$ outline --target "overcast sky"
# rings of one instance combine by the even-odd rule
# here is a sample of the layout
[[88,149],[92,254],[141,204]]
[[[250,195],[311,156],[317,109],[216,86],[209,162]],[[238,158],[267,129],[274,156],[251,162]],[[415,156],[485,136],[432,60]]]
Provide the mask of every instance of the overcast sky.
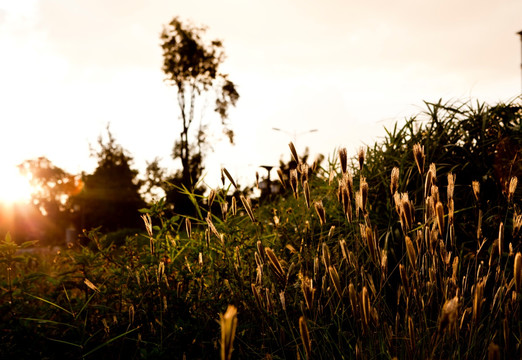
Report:
[[[267,0],[154,0],[0,0],[0,167],[46,155],[52,162],[70,172],[93,171],[96,162],[89,156],[89,144],[94,144],[108,122],[115,137],[135,158],[135,167],[143,169],[146,162],[161,156],[164,166],[174,169],[178,165],[170,157],[172,146],[180,131],[174,91],[163,82],[162,59],[159,37],[162,27],[175,16],[208,27],[207,38],[223,40],[227,59],[222,68],[237,85],[241,97],[236,108],[230,111],[230,121],[236,133],[236,145],[232,147],[215,132],[214,153],[207,158],[207,183],[214,187],[218,182],[220,167],[225,166],[245,184],[253,180],[259,165],[277,165],[282,155],[289,159],[288,142],[295,137],[299,153],[308,145],[312,154],[331,155],[337,147],[344,146],[353,154],[362,143],[372,144],[385,134],[383,128],[423,110],[423,101],[476,99],[490,103],[510,101],[521,93],[521,42],[516,33],[522,29],[522,0],[357,1]],[[281,128],[288,133],[273,131],[273,127]],[[313,128],[318,132],[303,134]]]

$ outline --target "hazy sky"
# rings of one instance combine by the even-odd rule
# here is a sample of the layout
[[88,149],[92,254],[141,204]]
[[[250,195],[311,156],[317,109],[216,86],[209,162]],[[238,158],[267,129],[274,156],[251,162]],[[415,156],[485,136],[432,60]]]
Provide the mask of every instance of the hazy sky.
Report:
[[[207,37],[223,39],[227,60],[222,68],[238,86],[241,97],[236,108],[230,111],[230,121],[236,133],[236,146],[232,147],[223,140],[214,143],[214,153],[207,158],[208,175],[206,181],[213,186],[218,183],[220,166],[225,166],[245,184],[252,181],[259,165],[277,165],[282,154],[289,159],[288,142],[297,134],[313,129],[318,132],[297,136],[296,144],[299,152],[309,145],[312,155],[322,153],[327,156],[340,146],[346,146],[353,155],[362,142],[371,143],[384,135],[383,127],[422,111],[424,101],[477,99],[491,103],[511,100],[521,92],[521,43],[516,33],[522,29],[522,0],[357,1],[265,0],[154,0],[0,0],[0,167],[45,155],[55,164],[71,172],[92,171],[96,163],[89,155],[89,143],[94,144],[109,121],[115,138],[135,157],[135,166],[142,169],[147,161],[159,155],[165,167],[174,168],[178,165],[170,157],[172,146],[180,131],[174,90],[163,83],[162,60],[159,36],[163,26],[176,16],[208,27]],[[273,131],[273,127],[284,129],[289,134]]]

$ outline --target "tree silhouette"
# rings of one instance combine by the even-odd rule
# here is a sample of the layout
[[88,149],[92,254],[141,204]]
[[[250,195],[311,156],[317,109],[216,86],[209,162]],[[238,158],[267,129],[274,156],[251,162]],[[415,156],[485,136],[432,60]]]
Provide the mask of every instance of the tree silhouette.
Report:
[[42,233],[42,242],[48,244],[59,244],[63,243],[65,236],[65,230],[71,223],[71,217],[72,209],[70,205],[69,198],[81,191],[83,184],[79,176],[70,174],[57,166],[53,165],[51,161],[44,157],[40,157],[36,159],[26,160],[18,166],[21,173],[29,176],[33,191],[31,198],[32,205],[43,215],[43,220],[35,214],[32,215],[35,221],[39,220]]
[[161,37],[164,61],[162,70],[167,74],[166,81],[176,89],[182,127],[179,138],[175,143],[172,157],[181,159],[182,167],[181,184],[189,189],[193,188],[202,171],[203,155],[207,141],[205,134],[205,125],[200,122],[196,133],[194,142],[190,143],[189,132],[194,122],[198,106],[203,108],[207,95],[215,95],[215,111],[220,115],[223,128],[231,143],[233,143],[233,131],[229,129],[226,122],[229,105],[235,106],[239,96],[234,83],[228,79],[228,75],[219,72],[219,67],[224,59],[223,45],[218,39],[206,44],[202,38],[205,28],[182,23],[176,16],[163,30]]
[[138,172],[130,167],[132,158],[115,140],[108,128],[107,131],[107,142],[100,136],[98,140],[99,150],[94,154],[98,160],[98,165],[93,174],[83,176],[84,187],[82,192],[71,199],[77,209],[76,222],[79,228],[88,229],[101,226],[103,231],[112,231],[125,228],[141,227],[141,221],[138,210],[144,207],[145,203],[141,197],[139,190],[142,184],[137,178]]

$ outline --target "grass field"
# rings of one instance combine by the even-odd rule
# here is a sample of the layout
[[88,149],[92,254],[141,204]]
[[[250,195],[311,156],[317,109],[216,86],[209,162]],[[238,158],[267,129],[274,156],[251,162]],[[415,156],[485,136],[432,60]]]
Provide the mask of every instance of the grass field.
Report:
[[224,170],[223,186],[202,197],[189,194],[197,208],[196,216],[165,216],[166,203],[159,201],[143,211],[144,231],[116,242],[95,230],[87,232],[88,245],[62,249],[56,253],[22,253],[20,249],[33,244],[15,244],[7,236],[0,246],[0,317],[1,357],[41,359],[64,358],[157,359],[199,358],[246,359],[393,359],[522,359],[522,277],[520,189],[518,178],[521,174],[522,114],[520,103],[515,102],[496,106],[428,104],[426,112],[389,131],[384,141],[350,156],[343,147],[322,164],[304,162],[292,144],[289,149],[295,164],[288,172],[279,171],[282,192],[259,200],[236,188],[234,179]]

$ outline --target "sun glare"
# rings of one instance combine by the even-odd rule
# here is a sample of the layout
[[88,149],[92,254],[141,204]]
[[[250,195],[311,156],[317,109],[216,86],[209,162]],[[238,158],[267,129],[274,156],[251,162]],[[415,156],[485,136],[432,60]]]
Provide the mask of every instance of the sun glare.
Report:
[[20,174],[16,167],[6,165],[1,167],[0,168],[0,203],[7,205],[18,203],[27,203],[30,199],[32,189],[28,178]]

